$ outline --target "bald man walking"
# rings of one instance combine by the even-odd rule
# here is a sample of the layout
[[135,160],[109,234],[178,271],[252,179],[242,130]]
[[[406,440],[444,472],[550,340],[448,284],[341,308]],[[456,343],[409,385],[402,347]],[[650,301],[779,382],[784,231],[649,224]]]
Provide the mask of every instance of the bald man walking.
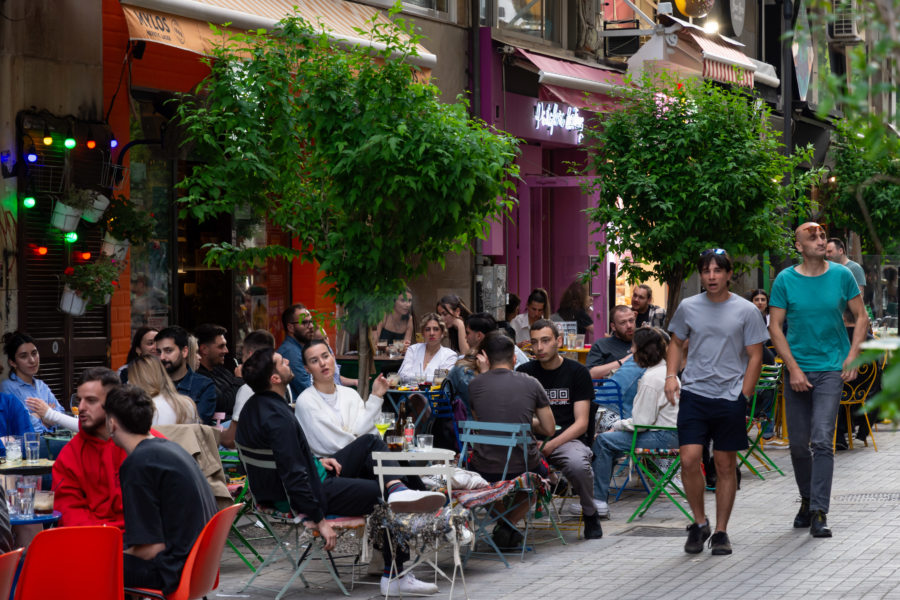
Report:
[[[827,521],[834,466],[833,442],[837,412],[843,383],[855,379],[856,369],[850,367],[858,355],[868,327],[868,319],[855,278],[847,267],[826,260],[827,235],[819,223],[807,222],[795,231],[795,245],[802,257],[802,263],[780,272],[771,289],[769,334],[787,369],[784,388],[792,465],[801,498],[801,506],[793,524],[795,528],[808,528],[813,537],[832,537]],[[842,317],[845,309],[849,308],[855,319],[854,337],[849,341]],[[788,324],[787,338],[781,329],[786,317]]]

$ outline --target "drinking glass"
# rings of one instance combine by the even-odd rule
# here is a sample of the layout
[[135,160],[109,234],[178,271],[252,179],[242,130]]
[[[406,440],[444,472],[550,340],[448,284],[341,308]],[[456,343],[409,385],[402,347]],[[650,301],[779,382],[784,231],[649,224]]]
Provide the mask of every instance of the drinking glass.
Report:
[[383,440],[386,432],[394,426],[395,420],[393,413],[387,412],[382,412],[375,418],[375,426]]
[[585,334],[577,334],[575,340],[575,344],[577,348],[583,348],[585,344]]
[[441,386],[446,378],[449,372],[447,369],[436,369],[434,372],[433,385],[437,386]]
[[37,515],[50,515],[53,511],[55,493],[50,490],[36,490],[34,498],[34,513]]
[[3,477],[6,500],[10,517],[16,515],[17,505],[17,499],[16,476],[8,475]]
[[431,434],[419,434],[416,438],[417,444],[417,448],[425,450],[429,450],[433,449],[433,444],[434,436]]
[[415,376],[415,383],[419,390],[425,390],[426,376],[424,372],[417,372]]
[[572,333],[567,333],[566,336],[566,347],[571,349],[572,348],[576,347],[576,334]]
[[384,355],[387,351],[387,345],[388,345],[386,340],[378,340],[376,344],[377,352],[378,355]]
[[25,444],[25,459],[27,464],[36,464],[39,459],[39,441],[33,440],[27,440]]
[[390,372],[386,377],[388,384],[390,388],[395,388],[399,387],[400,383],[400,375],[396,372]]
[[12,463],[22,461],[22,440],[21,436],[8,436],[3,439],[4,446],[6,447],[6,455],[7,463]]
[[393,436],[387,436],[387,444],[390,451],[402,451],[404,444],[404,440],[403,436],[391,435]]
[[17,504],[17,512],[19,516],[26,518],[34,518],[34,499],[38,477],[36,476],[18,476],[16,482]]

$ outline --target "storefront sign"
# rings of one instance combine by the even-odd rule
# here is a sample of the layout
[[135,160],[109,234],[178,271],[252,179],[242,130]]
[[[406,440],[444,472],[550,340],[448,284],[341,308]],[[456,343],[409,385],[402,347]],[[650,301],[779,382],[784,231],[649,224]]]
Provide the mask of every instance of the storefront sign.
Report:
[[563,131],[576,132],[576,143],[580,143],[583,137],[584,119],[579,113],[578,108],[568,106],[563,111],[557,103],[543,102],[538,102],[534,108],[534,128],[537,130],[543,128],[547,130],[552,137],[557,128]]

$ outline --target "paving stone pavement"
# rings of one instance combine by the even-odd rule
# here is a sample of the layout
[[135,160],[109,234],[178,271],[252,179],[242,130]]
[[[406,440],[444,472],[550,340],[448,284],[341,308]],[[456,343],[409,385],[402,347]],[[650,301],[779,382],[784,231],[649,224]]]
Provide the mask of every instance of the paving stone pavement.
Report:
[[[762,481],[745,470],[728,530],[735,551],[732,556],[690,555],[683,553],[686,519],[667,499],[658,500],[645,516],[627,524],[627,520],[644,495],[630,492],[611,505],[612,519],[603,522],[604,538],[597,540],[576,539],[575,531],[565,531],[567,546],[556,542],[541,543],[521,561],[511,558],[509,570],[498,562],[472,558],[465,567],[467,594],[473,600],[515,599],[553,596],[557,598],[676,599],[734,599],[776,597],[783,599],[865,599],[900,598],[900,433],[882,424],[875,435],[878,448],[860,446],[837,454],[829,522],[835,536],[830,539],[813,539],[806,530],[791,528],[799,503],[787,448],[767,447],[767,452],[786,474],[784,478],[773,472]],[[239,592],[251,574],[230,549],[225,548],[219,588],[212,598],[272,599],[291,574],[285,560],[267,569],[247,592]],[[297,581],[284,597],[291,600],[344,598],[326,573],[309,574],[310,588]],[[363,567],[362,583],[351,590],[351,598],[380,598],[376,577],[366,577]],[[706,492],[707,512],[714,515],[714,493]],[[445,580],[435,598],[448,598],[450,586]],[[458,577],[453,599],[467,597]],[[421,580],[429,576],[424,570],[416,573]]]

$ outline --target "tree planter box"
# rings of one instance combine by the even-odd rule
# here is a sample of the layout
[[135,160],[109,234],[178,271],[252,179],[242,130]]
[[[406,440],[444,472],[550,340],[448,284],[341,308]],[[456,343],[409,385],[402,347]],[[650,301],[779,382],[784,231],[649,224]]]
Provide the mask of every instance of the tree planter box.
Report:
[[81,218],[83,211],[67,205],[60,201],[57,201],[51,216],[51,225],[64,232],[71,232],[76,229]]

